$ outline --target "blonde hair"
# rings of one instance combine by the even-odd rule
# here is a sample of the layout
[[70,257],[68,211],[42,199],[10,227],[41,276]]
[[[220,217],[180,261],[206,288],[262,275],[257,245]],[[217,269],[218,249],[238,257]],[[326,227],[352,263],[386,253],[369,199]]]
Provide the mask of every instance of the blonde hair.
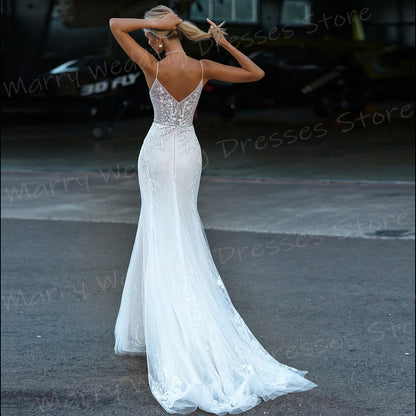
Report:
[[[212,38],[213,37],[216,42],[223,36],[228,35],[225,29],[219,27],[211,34],[203,31],[191,22],[183,20],[177,27],[178,28],[173,30],[151,29],[143,29],[146,34],[148,33],[155,37],[160,37],[164,38],[175,39],[180,37],[180,32],[182,32],[186,38],[196,42]],[[174,13],[174,11],[168,7],[163,5],[158,5],[144,13],[144,19],[155,20],[163,18],[166,15],[170,13]]]

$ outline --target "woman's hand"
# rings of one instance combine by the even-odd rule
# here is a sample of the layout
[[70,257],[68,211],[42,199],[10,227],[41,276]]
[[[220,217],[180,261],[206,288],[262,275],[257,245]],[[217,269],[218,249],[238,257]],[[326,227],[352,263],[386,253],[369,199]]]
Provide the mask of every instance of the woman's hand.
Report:
[[223,47],[224,43],[228,42],[225,38],[223,34],[218,28],[219,28],[226,22],[223,22],[219,25],[218,26],[213,22],[209,19],[207,18],[208,23],[210,24],[210,28],[208,32],[213,37],[217,44],[219,44]]
[[174,13],[169,13],[162,18],[154,21],[154,26],[156,29],[169,30],[173,30],[177,28],[176,26],[180,24],[183,20],[180,18]]

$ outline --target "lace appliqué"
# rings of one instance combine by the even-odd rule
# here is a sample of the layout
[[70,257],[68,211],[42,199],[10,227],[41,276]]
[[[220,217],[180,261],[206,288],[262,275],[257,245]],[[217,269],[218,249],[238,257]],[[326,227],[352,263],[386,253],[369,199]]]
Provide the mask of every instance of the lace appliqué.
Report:
[[[154,110],[154,120],[144,140],[138,159],[138,177],[142,199],[143,229],[136,237],[141,249],[133,252],[135,261],[131,262],[130,276],[139,281],[142,270],[143,276],[141,287],[132,285],[122,298],[123,306],[120,310],[120,324],[116,330],[116,352],[130,344],[135,351],[147,350],[148,373],[149,384],[154,396],[168,413],[184,413],[197,405],[210,412],[218,414],[236,413],[258,403],[255,396],[273,397],[293,391],[304,391],[317,386],[302,377],[296,378],[287,369],[301,375],[306,373],[278,362],[258,342],[234,306],[213,260],[197,208],[197,200],[202,164],[202,152],[192,123],[203,85],[203,71],[201,81],[183,100],[177,101],[156,78],[149,92]],[[140,316],[139,302],[143,302],[143,320]],[[146,343],[143,334],[141,322],[145,324]]]

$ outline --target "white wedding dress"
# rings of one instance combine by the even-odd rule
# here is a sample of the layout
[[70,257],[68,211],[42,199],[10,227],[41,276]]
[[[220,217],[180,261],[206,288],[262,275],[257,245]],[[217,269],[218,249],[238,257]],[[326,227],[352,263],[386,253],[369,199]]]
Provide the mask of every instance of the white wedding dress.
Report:
[[197,203],[202,161],[201,149],[193,125],[193,117],[203,86],[203,78],[185,99],[177,101],[157,79],[158,68],[156,78],[149,92],[154,109],[154,120],[144,140],[138,159],[138,176],[141,198],[141,207],[138,225],[115,326],[115,354],[147,356],[148,380],[151,392],[166,412],[184,414],[194,412],[196,408],[219,415],[242,413],[261,403],[261,398],[266,401],[288,393],[305,391],[318,386],[302,376],[308,373],[280,363],[268,353],[254,336],[234,307],[213,260],[197,207]]

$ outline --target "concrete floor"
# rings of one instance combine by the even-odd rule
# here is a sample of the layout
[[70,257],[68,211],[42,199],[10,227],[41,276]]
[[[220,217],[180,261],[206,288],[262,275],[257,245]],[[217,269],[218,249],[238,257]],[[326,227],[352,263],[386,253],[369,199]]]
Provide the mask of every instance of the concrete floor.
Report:
[[[319,385],[315,390],[283,396],[253,408],[247,415],[382,416],[411,415],[414,411],[414,117],[395,117],[342,132],[346,125],[314,117],[307,109],[239,113],[232,122],[224,126],[215,114],[201,113],[194,123],[203,151],[204,163],[198,205],[215,262],[236,307],[261,344],[279,361],[310,372],[307,377]],[[113,355],[113,330],[140,209],[140,198],[136,168],[139,149],[151,122],[151,116],[117,123],[110,138],[99,143],[89,138],[90,123],[75,122],[6,126],[2,129],[2,414],[7,415],[76,415],[159,416],[166,415],[148,390],[146,359],[122,358]],[[406,104],[372,105],[379,114]],[[199,410],[192,415],[208,415]]]
[[[199,211],[206,227],[216,229],[340,236],[383,237],[391,233],[401,238],[414,238],[414,148],[413,119],[397,117],[378,125],[370,124],[363,128],[357,121],[353,129],[342,132],[351,125],[333,123],[326,119],[317,119],[311,112],[298,110],[248,112],[240,114],[229,124],[223,125],[216,114],[201,114],[194,124],[203,152],[203,169],[199,199]],[[114,126],[112,135],[108,140],[97,142],[89,138],[90,123],[75,123],[3,127],[2,191],[3,218],[24,218],[64,219],[137,223],[140,203],[137,175],[137,159],[141,144],[151,123],[150,117],[137,120],[125,120]],[[388,111],[379,105],[377,113],[382,114]],[[395,104],[400,109],[405,104]],[[220,199],[221,209],[216,208]]]

